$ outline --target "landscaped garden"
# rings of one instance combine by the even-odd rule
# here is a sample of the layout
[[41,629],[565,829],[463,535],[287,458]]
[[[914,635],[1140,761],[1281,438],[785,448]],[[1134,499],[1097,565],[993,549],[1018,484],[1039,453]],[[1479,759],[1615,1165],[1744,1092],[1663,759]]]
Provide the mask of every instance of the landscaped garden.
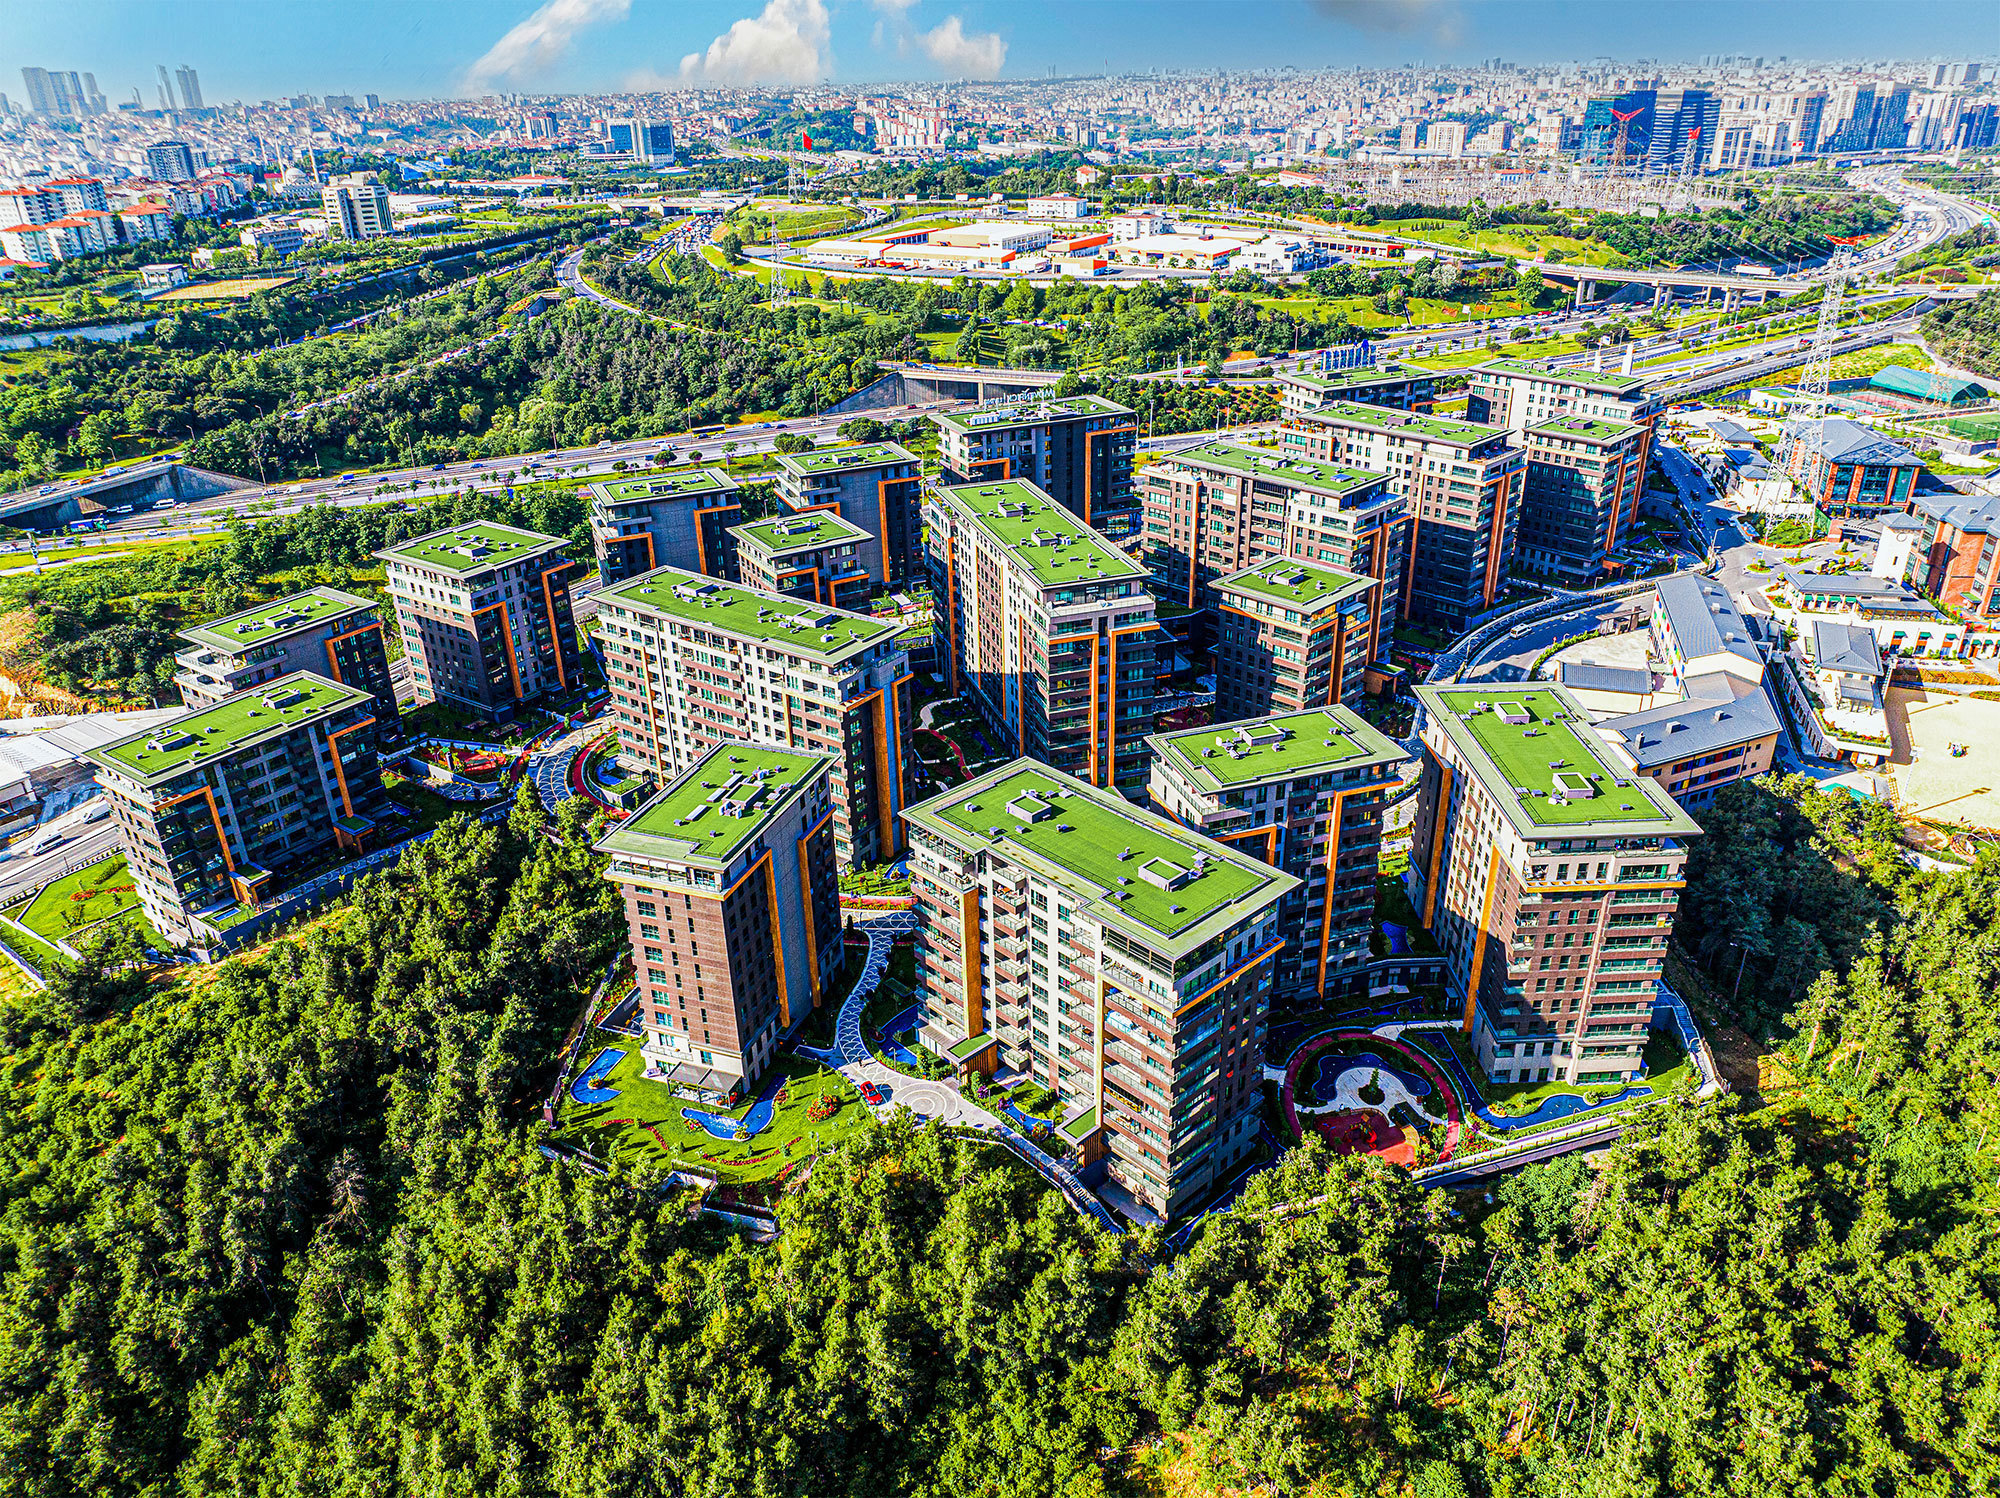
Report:
[[13,943],[31,947],[21,954],[39,963],[61,955],[54,943],[61,940],[73,946],[89,938],[92,928],[112,919],[135,924],[148,946],[162,952],[170,949],[143,915],[124,855],[119,853],[64,876],[0,913],[34,935],[32,941],[11,928],[4,933]]

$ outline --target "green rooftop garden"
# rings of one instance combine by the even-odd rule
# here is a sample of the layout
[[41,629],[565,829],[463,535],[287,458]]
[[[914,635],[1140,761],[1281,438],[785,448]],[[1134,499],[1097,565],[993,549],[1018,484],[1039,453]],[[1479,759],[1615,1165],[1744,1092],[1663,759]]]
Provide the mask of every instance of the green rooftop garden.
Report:
[[896,622],[809,603],[669,567],[601,593],[600,618],[620,605],[699,625],[706,629],[783,647],[788,651],[827,661],[837,661],[898,636],[903,628]]
[[194,711],[86,754],[87,758],[147,784],[173,776],[199,763],[323,719],[346,708],[373,702],[368,692],[304,672],[295,672],[211,707]]
[[483,520],[458,526],[383,548],[376,555],[391,563],[400,562],[467,576],[539,556],[567,546],[564,539]]
[[1098,416],[1134,417],[1132,409],[1100,396],[1080,395],[1059,399],[1030,395],[988,408],[962,413],[935,413],[931,419],[941,426],[960,433],[974,433],[1034,424],[1048,417],[1064,418]]
[[[1217,789],[1368,765],[1392,766],[1406,758],[1403,750],[1347,707],[1330,707],[1268,718],[1198,727],[1152,738],[1154,750],[1198,784]],[[1233,755],[1221,745],[1227,739],[1237,750]]]
[[721,470],[710,468],[683,468],[592,484],[610,501],[681,498],[701,494],[732,493],[739,487]]
[[1562,416],[1528,426],[1527,430],[1532,433],[1543,433],[1601,443],[1611,443],[1627,437],[1641,429],[1638,424],[1612,421],[1582,416]]
[[599,846],[607,850],[661,858],[697,858],[725,863],[754,838],[799,787],[830,762],[829,756],[764,746],[728,745],[715,749],[607,834]]
[[1531,360],[1505,357],[1483,360],[1473,368],[1475,372],[1481,371],[1556,380],[1588,390],[1615,395],[1635,395],[1644,390],[1645,378],[1638,375],[1625,376],[1578,369],[1553,370]]
[[839,446],[792,454],[774,454],[779,466],[791,471],[803,473],[817,473],[829,470],[917,462],[916,458],[906,448],[894,443],[872,443],[853,446]]
[[1028,566],[1040,586],[1148,578],[1145,569],[1102,543],[1081,519],[1056,503],[1037,486],[1019,479],[949,486],[939,492],[953,506]]
[[769,555],[779,556],[845,542],[859,542],[869,539],[869,534],[830,509],[793,515],[783,515],[767,520],[731,527],[731,533]]
[[320,587],[279,599],[181,631],[181,637],[228,654],[265,644],[345,613],[378,607],[371,600],[330,587]]
[[[1388,483],[1387,475],[1347,468],[1338,464],[1286,455],[1226,442],[1217,442],[1171,454],[1164,463],[1181,463],[1241,475],[1307,485],[1345,495]],[[1487,437],[1494,435],[1492,429],[1479,429]]]
[[1428,369],[1392,364],[1325,371],[1287,371],[1280,376],[1282,382],[1303,385],[1321,391],[1376,388],[1387,385],[1406,383],[1415,380],[1428,381],[1434,377]]
[[1244,594],[1292,608],[1306,616],[1332,609],[1358,591],[1374,586],[1376,581],[1303,559],[1276,558],[1218,580],[1213,585],[1218,592]]
[[1470,446],[1504,436],[1506,429],[1417,412],[1408,412],[1350,401],[1332,401],[1300,419],[1311,421],[1338,420],[1374,429]]

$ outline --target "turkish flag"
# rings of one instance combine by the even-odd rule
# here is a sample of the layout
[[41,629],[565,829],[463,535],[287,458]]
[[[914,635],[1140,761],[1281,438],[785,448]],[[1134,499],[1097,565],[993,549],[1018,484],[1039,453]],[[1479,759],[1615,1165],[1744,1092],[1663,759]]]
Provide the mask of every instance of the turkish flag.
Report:
[[813,149],[813,143],[809,134],[802,135],[804,149],[809,151]]

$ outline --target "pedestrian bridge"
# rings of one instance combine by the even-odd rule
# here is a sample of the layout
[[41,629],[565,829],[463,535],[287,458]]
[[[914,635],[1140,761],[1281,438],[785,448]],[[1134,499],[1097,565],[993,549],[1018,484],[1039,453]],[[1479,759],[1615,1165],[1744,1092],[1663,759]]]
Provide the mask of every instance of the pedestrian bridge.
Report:
[[832,407],[830,415],[892,409],[907,405],[932,405],[956,402],[983,402],[1038,392],[1053,387],[1062,377],[1062,371],[972,367],[883,361],[878,365],[885,373],[876,381]]

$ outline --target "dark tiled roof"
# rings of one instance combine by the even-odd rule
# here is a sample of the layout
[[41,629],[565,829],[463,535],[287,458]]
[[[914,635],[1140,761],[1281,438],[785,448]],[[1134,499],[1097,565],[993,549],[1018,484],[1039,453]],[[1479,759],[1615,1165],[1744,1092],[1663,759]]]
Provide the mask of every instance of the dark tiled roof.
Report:
[[1751,692],[1731,700],[1692,699],[1606,720],[1597,725],[1598,732],[1621,741],[1640,767],[1649,768],[1743,744],[1782,732],[1777,709],[1761,684]]

